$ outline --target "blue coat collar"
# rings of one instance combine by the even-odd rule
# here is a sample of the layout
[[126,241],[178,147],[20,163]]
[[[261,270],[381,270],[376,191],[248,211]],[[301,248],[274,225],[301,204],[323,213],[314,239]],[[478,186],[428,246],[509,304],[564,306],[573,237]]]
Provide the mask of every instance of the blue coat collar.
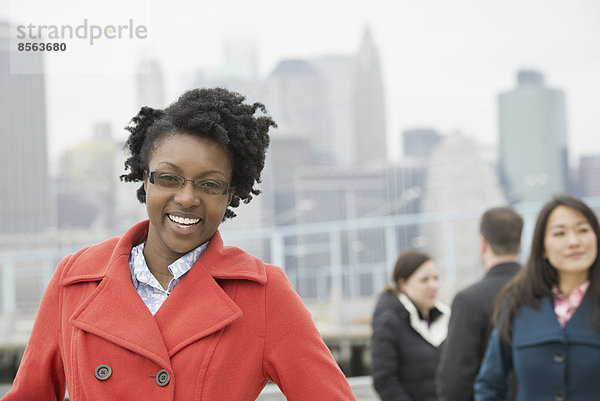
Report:
[[548,342],[561,342],[565,343],[579,342],[600,344],[600,337],[595,325],[594,319],[597,308],[593,306],[592,297],[589,291],[583,299],[581,304],[567,323],[562,329],[555,314],[552,300],[548,297],[542,298],[539,310],[529,306],[522,306],[514,319],[513,324],[513,345],[517,347]]

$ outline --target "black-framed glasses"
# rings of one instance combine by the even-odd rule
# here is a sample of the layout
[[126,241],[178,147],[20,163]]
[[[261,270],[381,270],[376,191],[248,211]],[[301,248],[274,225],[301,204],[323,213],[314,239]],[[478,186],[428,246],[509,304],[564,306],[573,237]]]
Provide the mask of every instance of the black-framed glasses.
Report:
[[231,184],[217,179],[197,179],[195,180],[187,179],[177,174],[173,173],[158,171],[153,171],[149,173],[149,182],[163,188],[170,189],[178,189],[183,187],[187,181],[191,182],[196,190],[206,194],[215,195],[224,195],[229,193],[232,188]]

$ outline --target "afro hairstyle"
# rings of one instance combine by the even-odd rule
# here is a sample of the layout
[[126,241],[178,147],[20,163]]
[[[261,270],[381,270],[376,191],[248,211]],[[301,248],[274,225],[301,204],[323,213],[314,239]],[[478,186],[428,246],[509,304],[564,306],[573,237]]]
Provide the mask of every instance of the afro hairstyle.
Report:
[[[144,181],[144,172],[148,170],[150,157],[164,139],[172,135],[185,134],[211,139],[222,145],[226,149],[232,168],[232,185],[236,190],[224,215],[224,219],[236,217],[232,209],[239,206],[240,200],[246,203],[261,192],[253,186],[261,181],[260,177],[264,166],[266,152],[269,142],[268,130],[278,125],[268,116],[264,115],[256,116],[257,109],[266,114],[265,106],[261,103],[245,104],[245,97],[235,92],[222,88],[188,90],[164,110],[142,107],[138,114],[132,118],[129,125],[125,128],[130,134],[124,146],[129,150],[130,156],[125,162],[125,169],[130,173],[121,175],[120,179],[127,182]],[[137,191],[137,198],[143,204],[146,200],[146,194],[143,185]]]

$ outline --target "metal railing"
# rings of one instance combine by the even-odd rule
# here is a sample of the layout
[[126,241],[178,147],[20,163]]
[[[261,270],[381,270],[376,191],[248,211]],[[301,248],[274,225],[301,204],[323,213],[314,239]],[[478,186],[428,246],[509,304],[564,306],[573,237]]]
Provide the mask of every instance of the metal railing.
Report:
[[[483,275],[477,250],[477,227],[483,208],[442,212],[374,217],[352,220],[263,228],[239,231],[222,231],[225,243],[239,245],[267,261],[285,269],[292,283],[305,302],[315,308],[314,316],[337,326],[348,325],[370,313],[373,300],[389,279],[397,254],[405,247],[423,245],[427,248],[435,248],[433,255],[441,269],[442,283],[442,299],[448,302],[456,291]],[[0,326],[0,344],[12,329],[6,327],[25,316],[33,318],[43,292],[58,261],[64,256],[79,249],[79,244],[66,247],[0,252],[0,318],[4,320]],[[526,255],[536,217],[541,204],[517,204],[514,208],[523,215],[525,222],[522,255]],[[595,209],[600,208],[600,198],[590,198],[585,201]],[[24,323],[20,331],[27,332],[28,324]],[[471,252],[459,252],[463,247]]]

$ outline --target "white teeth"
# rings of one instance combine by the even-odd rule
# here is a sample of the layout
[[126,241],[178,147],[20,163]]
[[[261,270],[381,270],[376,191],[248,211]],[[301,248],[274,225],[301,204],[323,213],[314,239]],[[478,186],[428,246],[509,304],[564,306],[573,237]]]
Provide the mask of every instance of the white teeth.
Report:
[[185,218],[169,214],[168,216],[170,219],[176,223],[184,225],[192,225],[197,223],[201,220],[199,219],[195,219]]

